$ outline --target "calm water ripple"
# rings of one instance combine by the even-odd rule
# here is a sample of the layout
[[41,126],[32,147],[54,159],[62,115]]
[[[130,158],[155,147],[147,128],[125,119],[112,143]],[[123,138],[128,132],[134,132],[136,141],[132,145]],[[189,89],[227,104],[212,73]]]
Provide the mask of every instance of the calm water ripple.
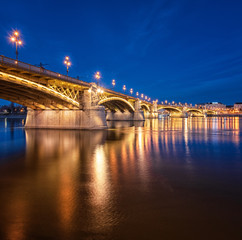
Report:
[[238,117],[228,117],[226,118],[166,118],[159,120],[148,120],[144,123],[136,122],[109,122],[109,129],[96,131],[40,130],[24,130],[24,119],[0,119],[0,239],[18,240],[41,239],[159,239],[242,239],[242,154],[242,119]]

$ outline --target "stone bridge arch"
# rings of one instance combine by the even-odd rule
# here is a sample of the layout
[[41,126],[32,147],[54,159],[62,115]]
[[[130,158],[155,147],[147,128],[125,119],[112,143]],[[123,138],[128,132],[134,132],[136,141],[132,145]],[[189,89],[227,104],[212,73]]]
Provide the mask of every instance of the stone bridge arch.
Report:
[[133,105],[125,99],[118,97],[108,97],[110,98],[105,98],[100,100],[98,103],[98,105],[103,105],[104,107],[112,112],[116,112],[118,111],[123,112],[127,111],[131,112],[135,112],[135,109]]
[[146,104],[145,103],[141,103],[141,105],[140,105],[142,110],[146,112],[150,112],[151,111],[150,107]]
[[216,113],[216,111],[212,110],[208,110],[206,111],[207,115],[215,115]]
[[173,107],[167,106],[161,106],[160,108],[159,106],[157,110],[159,111],[160,110],[165,110],[171,112],[172,113],[176,112],[174,113],[182,113],[183,111],[181,109]]
[[187,112],[194,112],[203,114],[203,110],[199,109],[187,109]]
[[186,110],[189,115],[192,116],[204,116],[204,113],[202,109],[188,109]]

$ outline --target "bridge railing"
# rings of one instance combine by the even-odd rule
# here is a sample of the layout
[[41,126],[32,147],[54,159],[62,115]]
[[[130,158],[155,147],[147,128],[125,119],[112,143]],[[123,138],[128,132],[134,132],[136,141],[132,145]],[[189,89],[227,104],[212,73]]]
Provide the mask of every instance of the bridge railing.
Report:
[[[48,70],[42,67],[38,67],[30,64],[19,61],[17,61],[14,59],[1,55],[0,56],[0,65],[3,65],[12,67],[16,69],[25,70],[29,72],[34,73],[48,77],[72,83],[89,87],[91,86],[91,83],[90,83],[74,78]],[[108,93],[111,94],[117,95],[124,98],[127,98],[135,100],[138,99],[134,96],[131,96],[126,94],[102,87],[103,90]],[[140,99],[143,101],[141,102],[150,103],[144,99]]]
[[78,84],[81,84],[86,86],[90,86],[90,84],[81,80],[74,78],[61,74],[48,70],[42,67],[39,67],[13,59],[0,55],[0,64],[14,67],[22,70],[26,70],[30,72],[36,73],[41,75],[45,75],[45,76],[57,79]]

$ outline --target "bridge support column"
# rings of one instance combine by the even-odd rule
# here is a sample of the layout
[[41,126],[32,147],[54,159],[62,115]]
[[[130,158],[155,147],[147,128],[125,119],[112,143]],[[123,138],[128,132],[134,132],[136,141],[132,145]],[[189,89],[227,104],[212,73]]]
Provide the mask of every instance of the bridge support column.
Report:
[[141,109],[141,104],[140,100],[137,100],[135,103],[135,107],[134,105],[135,110],[133,118],[134,121],[144,121],[145,119],[144,113]]
[[152,107],[151,105],[151,110],[150,117],[149,118],[155,119],[153,118],[158,118],[158,116],[157,103],[158,102],[154,101]]
[[104,107],[100,106],[92,106],[91,98],[91,94],[87,90],[81,93],[80,106],[81,109],[76,109],[72,110],[68,109],[60,110],[54,110],[50,109],[46,110],[34,110],[28,109],[28,110],[25,128],[36,128],[59,129],[102,129],[107,128],[107,125],[105,115],[105,111]]
[[133,119],[133,113],[132,113],[128,111],[120,112],[122,111],[111,112],[113,111],[107,111],[106,118],[107,121],[132,121]]

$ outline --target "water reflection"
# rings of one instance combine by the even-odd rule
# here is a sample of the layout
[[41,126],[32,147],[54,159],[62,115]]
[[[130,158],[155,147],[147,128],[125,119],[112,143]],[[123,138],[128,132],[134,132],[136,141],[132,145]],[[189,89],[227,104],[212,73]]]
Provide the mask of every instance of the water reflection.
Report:
[[[242,174],[241,157],[241,118],[190,118],[186,119],[172,118],[159,120],[149,120],[143,123],[128,122],[109,122],[110,129],[103,131],[31,130],[21,130],[24,136],[18,134],[18,128],[8,125],[7,129],[1,128],[0,135],[6,140],[0,142],[5,149],[9,161],[0,164],[0,210],[1,214],[0,223],[0,239],[30,239],[36,236],[40,239],[48,238],[55,239],[127,239],[131,236],[140,240],[144,236],[159,236],[165,233],[158,223],[163,222],[169,231],[187,221],[193,230],[185,230],[184,234],[199,230],[193,223],[210,217],[214,219],[217,215],[223,217],[228,213],[221,208],[219,213],[212,208],[203,196],[214,200],[219,207],[220,203],[211,189],[216,188],[220,178],[227,182],[222,194],[226,194],[229,188],[230,196],[237,196],[241,192],[238,187],[241,182],[238,177]],[[12,157],[9,149],[15,144],[11,140],[13,136],[16,142],[22,141],[20,157]],[[201,206],[201,201],[205,201],[210,211],[205,211]],[[196,186],[206,186],[209,182],[209,192],[202,187],[199,192]],[[222,200],[221,205],[231,207],[228,203]],[[191,199],[195,202],[191,212]],[[14,135],[8,133],[12,127]],[[237,210],[241,210],[241,206],[237,204]],[[179,219],[176,214],[181,214]]]

